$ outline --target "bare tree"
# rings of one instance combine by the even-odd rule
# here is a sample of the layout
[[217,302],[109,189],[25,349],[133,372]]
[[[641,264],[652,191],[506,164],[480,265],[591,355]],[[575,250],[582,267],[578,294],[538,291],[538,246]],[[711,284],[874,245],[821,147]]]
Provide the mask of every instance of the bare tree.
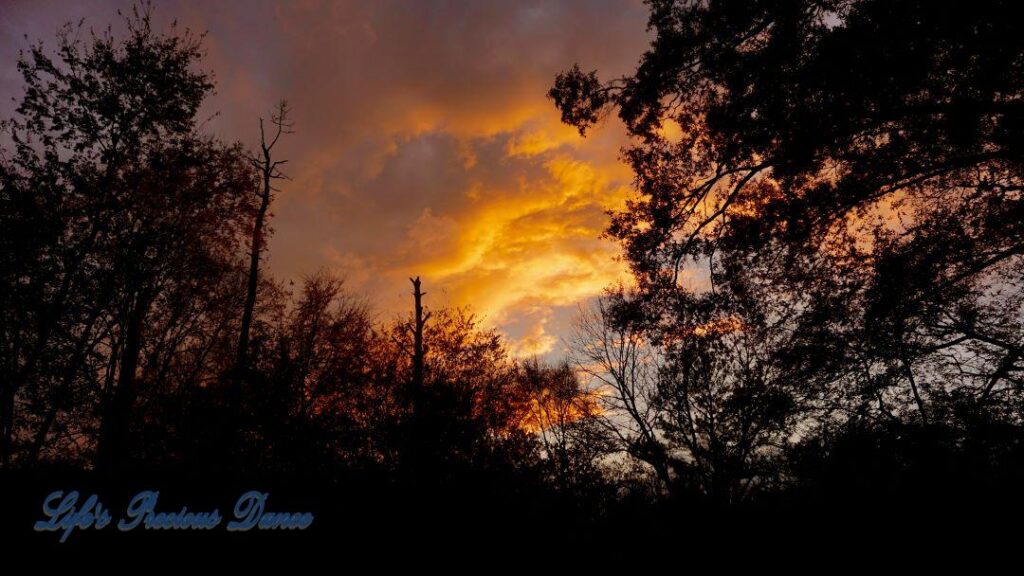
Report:
[[657,432],[658,422],[662,415],[662,408],[657,400],[660,357],[657,349],[648,342],[639,324],[627,314],[621,314],[618,304],[626,302],[621,291],[597,300],[593,307],[581,309],[571,340],[574,361],[581,372],[588,376],[597,388],[602,410],[596,417],[621,451],[651,466],[660,480],[667,488],[671,483],[671,463],[667,447]]
[[421,289],[421,281],[418,275],[417,277],[409,279],[414,288],[414,325],[410,326],[414,340],[414,345],[412,354],[413,364],[412,380],[414,407],[414,414],[419,415],[422,411],[424,379],[424,369],[426,350],[424,342],[424,327],[431,315],[428,311],[425,315],[422,303],[422,297],[426,295]]
[[265,248],[265,236],[267,213],[275,191],[279,190],[272,185],[274,180],[287,179],[286,175],[281,172],[279,167],[285,164],[288,160],[273,160],[273,150],[282,135],[293,133],[293,125],[289,119],[290,109],[286,100],[282,100],[271,115],[270,123],[272,135],[268,134],[264,119],[260,117],[260,146],[261,154],[251,156],[250,161],[260,175],[261,187],[258,193],[259,203],[253,225],[250,250],[250,258],[245,305],[240,330],[237,353],[236,370],[240,372],[247,368],[251,328],[256,301],[259,282],[259,270],[261,253]]

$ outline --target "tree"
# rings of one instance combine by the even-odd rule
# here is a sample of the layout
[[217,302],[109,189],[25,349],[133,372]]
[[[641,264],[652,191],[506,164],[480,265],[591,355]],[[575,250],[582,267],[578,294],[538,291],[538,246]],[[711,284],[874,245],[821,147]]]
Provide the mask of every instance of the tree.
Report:
[[[1013,4],[1001,1],[961,4],[868,0],[813,0],[780,2],[650,1],[653,42],[633,75],[605,83],[576,66],[558,77],[550,93],[564,120],[584,132],[610,110],[617,110],[634,141],[625,154],[637,176],[638,195],[612,219],[608,234],[621,241],[643,298],[657,308],[709,290],[761,301],[781,347],[777,353],[803,381],[806,392],[841,421],[854,416],[915,426],[954,425],[991,419],[1019,423],[1022,326],[1019,317],[1024,276],[1021,197],[1024,108],[1018,104],[1024,84],[1024,42],[1013,28]],[[669,314],[660,330],[665,333],[677,319]]]
[[659,375],[663,359],[644,331],[642,317],[624,290],[610,291],[606,298],[598,299],[590,309],[583,308],[577,319],[571,342],[574,362],[581,372],[593,381],[602,410],[594,415],[617,450],[651,467],[664,490],[672,487],[676,460],[660,432],[660,424],[665,408],[658,400]]
[[[19,251],[4,253],[4,283],[16,289],[3,298],[2,342],[5,348],[0,389],[0,454],[6,463],[15,451],[12,438],[30,438],[28,457],[37,457],[51,430],[59,428],[71,453],[93,454],[103,466],[116,467],[123,461],[140,391],[165,383],[168,368],[200,334],[180,332],[188,315],[210,313],[216,298],[210,291],[237,267],[236,257],[251,207],[247,192],[254,184],[240,147],[224,144],[198,134],[196,117],[201,103],[214,87],[210,75],[198,69],[202,39],[187,32],[153,30],[149,5],[125,16],[126,36],[118,39],[111,31],[83,34],[81,27],[67,26],[60,31],[55,56],[37,43],[18,62],[26,88],[15,117],[4,124],[14,145],[0,163],[0,212],[8,226],[2,227],[3,244]],[[58,417],[63,410],[75,415],[62,425]]]
[[413,401],[413,413],[414,419],[423,408],[425,361],[426,363],[426,346],[424,342],[424,328],[431,315],[428,311],[425,315],[422,303],[422,297],[426,295],[421,289],[421,281],[418,277],[409,279],[413,286],[414,306],[414,317],[409,329],[413,337],[413,344],[411,353],[412,361],[412,373],[411,382]]
[[518,379],[522,397],[527,400],[520,426],[538,436],[550,479],[561,491],[573,491],[582,497],[593,497],[603,482],[602,460],[615,452],[614,443],[608,441],[600,422],[601,411],[600,394],[587,388],[579,373],[567,362],[551,366],[543,365],[536,358],[520,363]]
[[[135,196],[129,205],[131,212],[130,229],[122,233],[116,247],[114,267],[120,286],[119,314],[115,319],[120,349],[116,384],[107,391],[97,447],[100,465],[116,468],[130,454],[127,441],[141,376],[158,376],[154,363],[167,360],[160,358],[159,340],[149,341],[163,330],[178,330],[181,311],[177,306],[187,305],[188,297],[202,303],[204,297],[193,290],[196,285],[202,286],[237,264],[249,208],[248,195],[252,180],[239,147],[225,147],[206,141],[194,140],[180,143],[169,151],[150,149],[138,174],[127,174],[126,182]],[[152,386],[159,383],[151,380],[146,384]]]
[[274,190],[272,181],[287,178],[278,168],[288,160],[273,160],[273,150],[282,135],[293,133],[293,125],[288,118],[290,110],[286,101],[282,100],[278,105],[277,110],[271,116],[272,134],[268,135],[264,126],[264,120],[260,118],[260,156],[251,156],[250,161],[259,174],[261,186],[258,192],[258,206],[253,224],[250,242],[249,268],[246,298],[241,323],[236,362],[236,371],[243,372],[247,368],[250,336],[259,282],[259,268],[261,255],[265,247],[266,221]]
[[[385,361],[377,365],[378,385],[385,388],[399,387],[395,395],[399,401],[394,451],[399,467],[427,481],[441,481],[476,471],[498,470],[510,475],[520,467],[527,470],[533,460],[534,438],[522,425],[529,396],[526,388],[521,387],[516,363],[510,358],[505,340],[494,330],[481,327],[480,320],[467,309],[440,308],[429,311],[430,322],[417,323],[417,316],[396,319],[381,328],[389,346],[380,357]],[[409,385],[417,371],[417,339],[422,342],[424,353],[422,389]],[[416,326],[422,326],[422,337],[417,336]],[[420,321],[429,314],[421,309]]]
[[342,278],[324,270],[304,278],[299,296],[290,305],[265,346],[254,350],[252,372],[256,379],[242,399],[241,408],[252,417],[250,423],[239,422],[252,439],[241,446],[261,468],[280,467],[309,471],[331,466],[340,461],[355,466],[379,462],[388,433],[386,416],[394,413],[393,391],[377,386],[378,362],[382,362],[380,335],[375,332],[368,304],[347,291]]
[[607,441],[615,450],[649,466],[664,491],[673,496],[702,495],[721,505],[735,504],[777,484],[790,445],[794,420],[808,416],[791,364],[782,361],[778,353],[786,344],[760,314],[758,303],[729,300],[723,294],[679,295],[670,308],[653,311],[637,296],[622,288],[610,291],[579,316],[573,342],[576,363],[598,386],[595,397],[601,409],[590,416],[597,419]]

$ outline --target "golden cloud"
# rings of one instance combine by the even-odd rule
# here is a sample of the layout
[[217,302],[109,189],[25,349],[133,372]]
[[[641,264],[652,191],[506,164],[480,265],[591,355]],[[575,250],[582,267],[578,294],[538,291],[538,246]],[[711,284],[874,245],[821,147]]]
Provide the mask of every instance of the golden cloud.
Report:
[[559,339],[546,329],[550,314],[536,312],[554,306],[570,306],[600,293],[606,287],[625,278],[625,268],[615,260],[617,246],[599,237],[606,224],[605,209],[620,206],[629,192],[617,165],[601,166],[563,156],[555,156],[543,161],[544,176],[535,180],[522,180],[518,189],[501,193],[478,193],[482,199],[457,217],[435,215],[426,210],[409,231],[409,241],[416,249],[408,264],[434,283],[443,286],[455,304],[470,304],[498,327],[517,317],[532,320],[514,346],[515,353],[524,357],[550,352]]

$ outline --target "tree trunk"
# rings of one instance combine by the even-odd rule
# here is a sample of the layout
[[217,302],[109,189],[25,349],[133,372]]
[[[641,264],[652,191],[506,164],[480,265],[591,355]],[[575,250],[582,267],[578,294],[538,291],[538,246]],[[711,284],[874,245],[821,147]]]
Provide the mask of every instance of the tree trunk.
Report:
[[408,439],[409,461],[411,465],[411,472],[415,475],[422,474],[428,461],[425,428],[425,386],[424,379],[426,347],[424,343],[424,326],[429,317],[429,313],[424,314],[422,303],[422,297],[426,294],[421,291],[420,277],[410,278],[414,288],[414,324],[412,328],[413,338],[411,391],[412,399],[412,411]]
[[29,449],[26,459],[29,465],[36,463],[47,438],[55,422],[60,409],[66,402],[70,394],[74,381],[84,361],[93,327],[99,315],[100,308],[96,308],[86,325],[78,341],[71,361],[65,369],[60,385],[51,402],[43,422],[37,430]]
[[415,311],[414,342],[413,367],[413,385],[416,390],[423,388],[423,371],[424,363],[423,340],[423,318],[421,285],[420,278],[416,277],[412,282],[414,287]]
[[263,191],[261,197],[261,201],[254,224],[251,245],[250,262],[247,286],[247,294],[241,324],[236,363],[236,370],[243,371],[248,365],[248,352],[251,326],[257,297],[260,257],[263,247],[263,233],[266,215],[270,201],[270,171],[264,171]]
[[259,273],[259,260],[263,249],[265,224],[268,209],[272,199],[273,189],[272,180],[288,178],[277,168],[288,161],[273,161],[273,150],[280,137],[284,134],[291,134],[291,125],[288,120],[289,109],[285,100],[279,103],[276,113],[272,115],[271,120],[277,131],[271,137],[266,133],[263,118],[260,119],[260,141],[261,157],[251,156],[250,161],[262,178],[262,188],[260,192],[260,203],[254,223],[252,237],[246,299],[241,324],[233,384],[231,394],[240,396],[240,377],[248,366],[251,327],[257,298]]
[[97,463],[99,468],[109,471],[119,471],[127,455],[128,424],[137,393],[136,386],[136,375],[143,344],[144,320],[148,313],[149,303],[148,297],[143,289],[138,295],[129,313],[125,328],[125,339],[117,384],[107,401],[101,426],[99,443],[97,451]]

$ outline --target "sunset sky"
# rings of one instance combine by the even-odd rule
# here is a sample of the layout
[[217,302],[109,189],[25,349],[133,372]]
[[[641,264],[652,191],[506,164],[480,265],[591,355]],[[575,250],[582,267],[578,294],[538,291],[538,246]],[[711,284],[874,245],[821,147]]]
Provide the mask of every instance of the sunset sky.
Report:
[[[225,139],[254,144],[258,133],[257,118],[284,97],[293,105],[296,134],[280,145],[292,181],[284,184],[275,204],[268,267],[281,280],[296,280],[323,267],[343,273],[354,291],[367,295],[385,318],[411,305],[409,275],[422,275],[429,305],[469,305],[509,337],[517,354],[561,356],[569,324],[579,304],[624,276],[614,243],[598,238],[606,223],[605,209],[619,205],[631,189],[631,173],[617,158],[625,136],[618,122],[606,122],[585,140],[559,122],[557,112],[545,95],[556,73],[576,62],[607,77],[630,72],[647,43],[645,6],[638,0],[523,2],[470,2],[194,1],[155,1],[157,22],[164,26],[173,19],[194,30],[208,30],[206,67],[215,72],[219,92],[208,104],[207,114],[221,113],[207,128]],[[116,20],[115,9],[129,9],[132,2],[108,0],[72,4],[55,0],[0,0],[0,116],[9,116],[22,85],[15,66],[18,50],[27,46],[26,36],[54,45],[54,32],[65,21],[82,19],[97,30]]]

